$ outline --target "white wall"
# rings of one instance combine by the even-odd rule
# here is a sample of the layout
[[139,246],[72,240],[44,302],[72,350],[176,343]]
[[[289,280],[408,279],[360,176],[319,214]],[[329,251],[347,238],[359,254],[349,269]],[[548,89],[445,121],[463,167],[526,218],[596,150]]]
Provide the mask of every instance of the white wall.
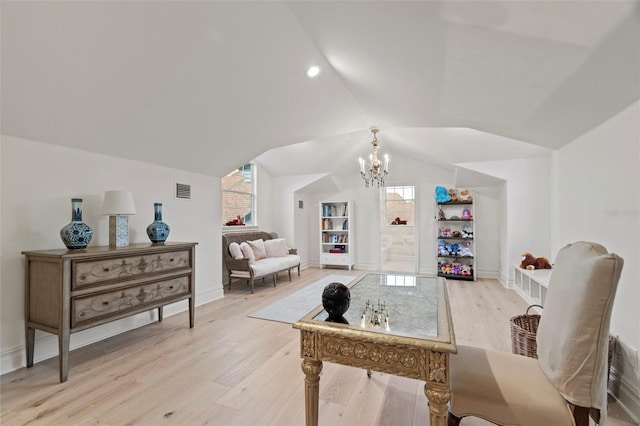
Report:
[[612,326],[634,346],[640,349],[640,288],[638,284],[640,253],[640,134],[639,126],[640,108],[638,102],[607,122],[559,150],[555,164],[557,179],[554,183],[557,189],[557,233],[552,242],[556,251],[567,242],[582,240],[598,242],[624,258],[625,262],[616,298],[612,321]]
[[[336,192],[326,193],[313,193],[311,200],[312,206],[308,213],[311,232],[309,239],[310,262],[314,265],[319,265],[320,226],[319,219],[319,203],[325,201],[339,201],[350,200],[355,202],[355,231],[356,269],[378,269],[379,259],[379,211],[380,196],[378,188],[365,188],[362,180],[355,180],[356,185]],[[411,180],[403,183],[397,179],[390,185],[415,185],[418,210],[416,231],[419,238],[418,265],[419,273],[436,274],[436,245],[437,225],[435,206],[435,186],[440,185],[452,187],[453,183]],[[476,267],[480,276],[496,278],[498,276],[500,232],[500,203],[496,200],[478,193],[474,210],[476,225],[478,261]],[[397,168],[405,170],[407,167],[396,159],[395,163]],[[445,174],[440,176],[450,177],[453,182],[453,174]],[[432,168],[428,173],[438,175]]]
[[[25,250],[65,249],[58,231],[71,220],[71,197],[83,197],[83,220],[95,230],[90,246],[108,245],[108,217],[101,214],[103,194],[106,190],[123,189],[133,191],[137,214],[129,217],[130,243],[148,242],[145,229],[153,220],[153,202],[163,202],[163,220],[171,227],[169,241],[196,241],[196,304],[199,305],[223,296],[222,292],[220,263],[211,259],[220,259],[220,180],[216,178],[144,163],[5,136],[0,141],[1,177],[0,233],[1,237],[0,285],[1,303],[0,340],[1,368],[2,374],[25,365],[24,344],[24,258],[20,253]],[[155,319],[155,310],[73,334],[70,341],[72,349],[148,323]],[[57,355],[57,340],[55,336],[38,331],[36,335],[35,362]],[[174,199],[175,182],[191,185],[191,200]],[[167,307],[164,312],[168,315],[187,309],[187,301],[182,301]],[[196,328],[198,323],[196,310]]]
[[256,205],[256,210],[257,224],[260,229],[268,232],[272,231],[273,214],[272,203],[272,186],[273,188],[272,178],[268,172],[258,163],[254,162],[256,181],[256,192],[257,196]]
[[[550,157],[537,157],[529,159],[521,159],[475,163],[464,163],[465,167],[506,180],[504,191],[501,193],[498,207],[501,211],[500,217],[504,225],[500,229],[500,244],[504,252],[500,258],[499,279],[508,287],[513,280],[513,265],[519,262],[523,252],[529,252],[538,257],[544,256],[551,260],[556,254],[551,252],[550,235],[551,218],[550,189]],[[478,256],[484,256],[481,252]]]
[[618,336],[622,344],[622,360],[618,367],[624,375],[620,398],[635,411],[635,415],[640,419],[640,375],[637,351],[640,347],[640,287],[639,283],[640,265],[640,103],[636,102],[606,122],[559,150],[554,158],[554,202],[557,206],[556,231],[552,243],[555,251],[568,242],[582,240],[600,242],[610,251],[619,254],[625,261],[616,296],[612,314],[611,333]]

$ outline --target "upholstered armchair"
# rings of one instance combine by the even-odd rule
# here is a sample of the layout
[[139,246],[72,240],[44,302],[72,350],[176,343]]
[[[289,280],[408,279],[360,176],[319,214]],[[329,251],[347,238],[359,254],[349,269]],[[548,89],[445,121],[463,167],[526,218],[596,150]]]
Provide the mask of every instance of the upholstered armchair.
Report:
[[596,243],[578,242],[564,247],[559,251],[551,275],[545,304],[537,332],[538,359],[473,347],[459,346],[457,354],[451,356],[451,397],[448,422],[450,426],[458,425],[462,417],[469,416],[479,417],[499,425],[541,426],[546,425],[589,425],[589,409],[606,410],[608,342],[610,318],[617,286],[623,265],[623,259]]

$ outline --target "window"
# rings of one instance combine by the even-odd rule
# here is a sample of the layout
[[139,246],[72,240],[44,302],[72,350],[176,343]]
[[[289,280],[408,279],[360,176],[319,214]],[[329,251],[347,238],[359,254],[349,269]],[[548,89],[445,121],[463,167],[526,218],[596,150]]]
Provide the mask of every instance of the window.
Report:
[[385,187],[385,201],[384,205],[385,211],[385,225],[395,225],[399,224],[406,225],[415,225],[415,186],[395,186],[395,187]]
[[221,183],[222,189],[221,193],[222,197],[221,203],[222,209],[222,225],[234,225],[231,222],[240,218],[245,225],[255,225],[255,205],[254,168],[252,164],[246,164],[222,178]]

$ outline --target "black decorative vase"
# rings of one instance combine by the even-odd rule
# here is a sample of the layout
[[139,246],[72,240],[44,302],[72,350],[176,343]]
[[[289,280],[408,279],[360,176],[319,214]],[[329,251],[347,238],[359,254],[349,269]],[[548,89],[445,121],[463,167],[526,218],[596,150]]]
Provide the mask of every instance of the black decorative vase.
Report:
[[83,200],[80,198],[74,198],[71,200],[72,206],[72,221],[60,230],[60,236],[63,242],[68,249],[83,249],[87,247],[91,240],[93,231],[88,225],[83,222],[82,215],[82,204]]
[[154,203],[154,222],[150,224],[147,228],[147,234],[152,243],[164,243],[168,237],[170,231],[170,227],[162,221],[162,203]]
[[335,282],[327,285],[324,289],[322,296],[322,303],[325,310],[328,314],[326,321],[346,324],[350,324],[343,316],[345,312],[349,309],[350,303],[350,291],[348,287],[341,283]]

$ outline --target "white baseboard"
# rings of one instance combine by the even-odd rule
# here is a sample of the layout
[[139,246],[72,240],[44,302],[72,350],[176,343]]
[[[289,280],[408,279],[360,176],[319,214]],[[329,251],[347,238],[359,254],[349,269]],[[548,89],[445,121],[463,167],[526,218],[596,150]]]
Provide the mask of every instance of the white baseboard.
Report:
[[497,270],[478,269],[477,271],[477,275],[479,278],[498,279],[499,279],[499,274]]
[[[632,377],[634,374],[622,374],[613,367],[612,366],[610,377],[609,392],[618,402],[620,406],[632,419],[635,423],[640,424],[640,384],[637,377]],[[633,379],[637,383],[632,383]]]

